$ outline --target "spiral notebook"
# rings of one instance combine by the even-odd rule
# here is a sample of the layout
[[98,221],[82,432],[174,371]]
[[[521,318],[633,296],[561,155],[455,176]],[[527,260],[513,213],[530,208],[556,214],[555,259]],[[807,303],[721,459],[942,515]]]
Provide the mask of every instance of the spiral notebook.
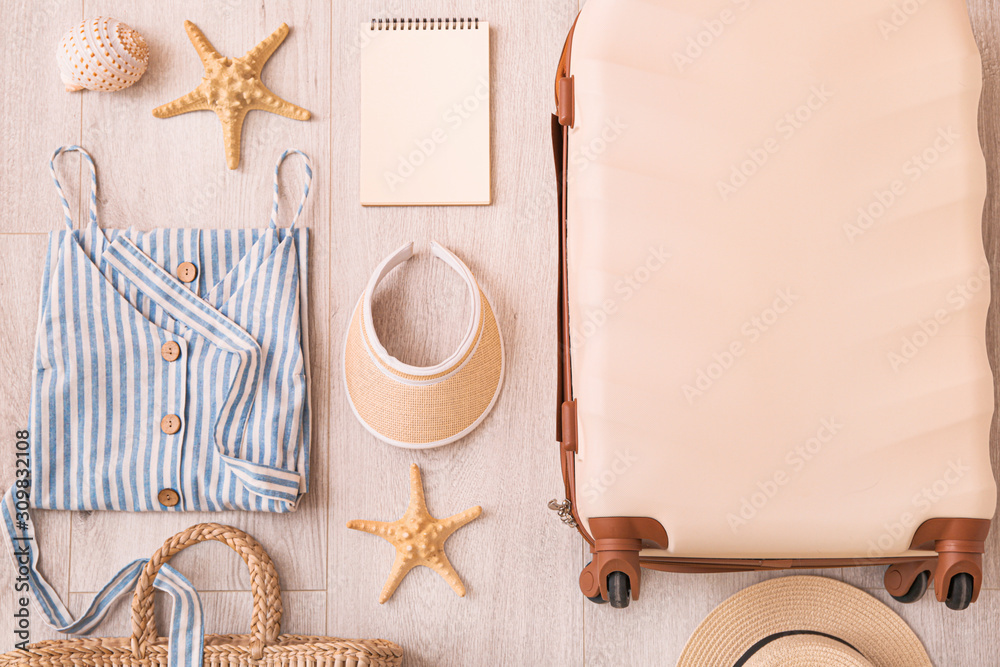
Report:
[[360,200],[366,206],[419,205],[485,205],[491,202],[490,165],[490,94],[489,23],[475,19],[413,19],[375,19],[362,26],[361,53],[361,155]]

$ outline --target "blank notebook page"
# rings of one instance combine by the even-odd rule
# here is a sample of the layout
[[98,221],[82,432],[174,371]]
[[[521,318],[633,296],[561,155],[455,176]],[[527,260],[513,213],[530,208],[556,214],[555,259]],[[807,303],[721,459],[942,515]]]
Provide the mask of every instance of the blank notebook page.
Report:
[[379,23],[364,23],[361,53],[361,159],[360,196],[362,205],[481,205],[490,204],[490,137],[489,24],[483,21],[454,23],[428,19],[394,25],[391,19],[378,28]]

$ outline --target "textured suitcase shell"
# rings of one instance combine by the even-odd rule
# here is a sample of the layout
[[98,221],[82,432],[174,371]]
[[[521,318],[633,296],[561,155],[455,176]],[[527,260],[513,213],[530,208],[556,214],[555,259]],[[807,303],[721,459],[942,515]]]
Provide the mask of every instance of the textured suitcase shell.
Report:
[[984,339],[991,284],[981,236],[987,173],[976,126],[983,71],[964,2],[900,3],[889,0],[759,3],[748,0],[709,4],[696,0],[589,0],[570,35],[557,82],[565,219],[565,362],[563,434],[567,494],[585,537],[596,540],[594,518],[634,517],[646,520],[642,564],[680,570],[793,565],[910,561],[936,559],[935,541],[961,537],[969,554],[980,547],[996,507],[996,490],[988,449],[994,387]]

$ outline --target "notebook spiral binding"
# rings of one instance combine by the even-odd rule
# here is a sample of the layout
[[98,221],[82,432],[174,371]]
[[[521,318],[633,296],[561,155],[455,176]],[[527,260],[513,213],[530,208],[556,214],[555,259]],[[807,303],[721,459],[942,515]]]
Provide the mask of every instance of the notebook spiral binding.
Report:
[[407,18],[377,19],[371,18],[371,30],[464,30],[479,29],[479,18]]

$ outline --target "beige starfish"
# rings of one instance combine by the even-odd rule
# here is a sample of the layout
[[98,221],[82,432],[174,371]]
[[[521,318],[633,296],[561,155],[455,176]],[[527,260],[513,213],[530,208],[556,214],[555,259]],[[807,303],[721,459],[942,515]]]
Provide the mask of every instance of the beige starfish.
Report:
[[424,565],[432,569],[448,582],[454,591],[461,597],[465,596],[466,590],[458,574],[449,561],[444,551],[444,541],[458,529],[480,516],[482,508],[477,506],[442,520],[435,519],[427,510],[419,467],[413,463],[410,468],[410,500],[408,508],[402,518],[392,523],[374,521],[354,520],[347,523],[348,528],[362,531],[382,537],[396,547],[396,556],[392,569],[379,598],[380,604],[386,602],[392,595],[407,573],[416,566]]
[[273,33],[241,58],[227,58],[218,53],[199,28],[190,21],[185,21],[185,29],[204,66],[205,73],[202,81],[196,89],[174,101],[153,109],[153,115],[159,118],[166,118],[193,111],[210,110],[216,113],[223,126],[226,157],[229,169],[236,169],[240,159],[241,129],[247,112],[255,109],[267,111],[297,120],[309,120],[310,112],[282,99],[269,90],[260,79],[262,68],[287,35],[290,28],[284,23]]

